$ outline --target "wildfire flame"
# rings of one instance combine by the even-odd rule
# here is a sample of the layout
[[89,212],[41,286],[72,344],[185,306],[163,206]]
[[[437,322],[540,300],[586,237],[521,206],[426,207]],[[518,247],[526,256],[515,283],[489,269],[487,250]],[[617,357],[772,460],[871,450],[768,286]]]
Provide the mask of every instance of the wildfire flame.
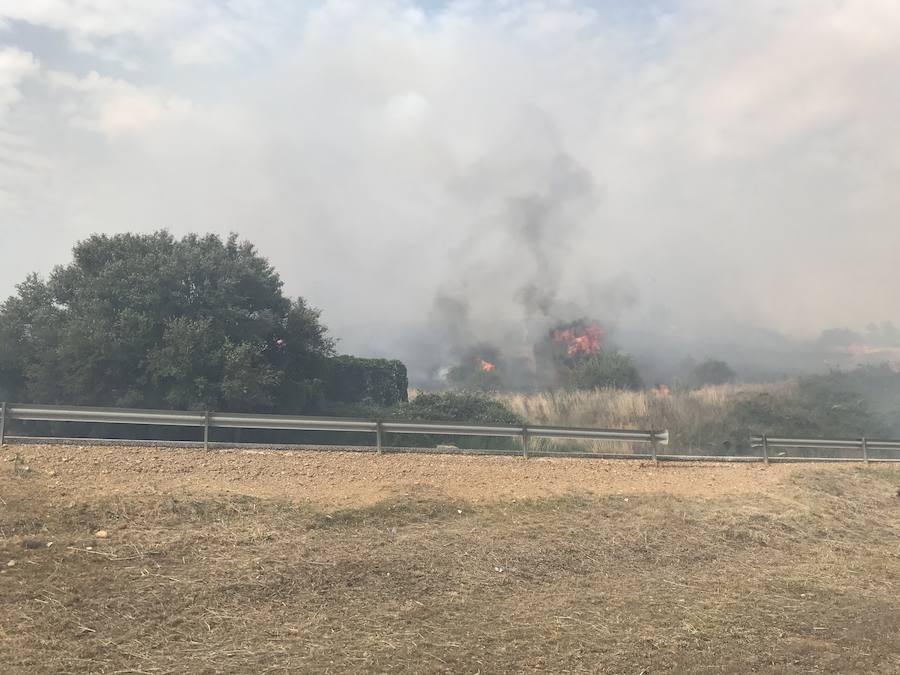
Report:
[[595,324],[583,324],[579,323],[565,329],[557,329],[552,332],[551,336],[554,342],[565,345],[567,354],[573,356],[581,354],[588,355],[596,353],[600,348],[603,335],[602,329]]
[[483,359],[479,358],[477,360],[477,365],[480,370],[484,372],[490,372],[495,370],[496,366],[492,363]]

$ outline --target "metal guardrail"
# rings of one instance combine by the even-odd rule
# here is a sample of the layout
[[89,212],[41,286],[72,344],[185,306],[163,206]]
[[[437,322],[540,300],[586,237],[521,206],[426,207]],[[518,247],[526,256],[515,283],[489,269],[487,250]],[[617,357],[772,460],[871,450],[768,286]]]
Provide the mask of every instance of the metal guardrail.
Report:
[[[659,454],[658,447],[669,445],[669,431],[620,430],[553,426],[468,424],[445,422],[405,422],[347,418],[229,413],[0,403],[0,446],[8,437],[8,423],[13,420],[56,422],[84,422],[201,428],[203,432],[203,447],[222,447],[223,443],[210,443],[209,433],[211,428],[353,432],[371,433],[375,435],[375,448],[380,454],[384,449],[384,434],[431,434],[521,438],[523,456],[529,457],[529,439],[542,438],[580,439],[651,444],[651,452],[629,454],[589,452],[550,453],[541,451],[532,454],[542,456],[562,454],[573,457],[591,457],[665,460],[763,462],[777,461],[900,462],[900,440],[795,438],[755,435],[751,437],[751,448],[762,448],[762,456],[738,456]],[[771,449],[859,450],[859,457],[805,457],[772,455]],[[870,458],[870,451],[898,451],[898,457]],[[40,439],[32,437],[13,437],[17,440],[102,440],[106,443],[112,439]],[[153,442],[147,439],[119,439],[122,441]],[[420,448],[403,451],[428,451]]]
[[793,461],[801,460],[818,461],[862,461],[867,464],[871,461],[888,462],[900,462],[900,457],[872,459],[869,454],[870,450],[882,451],[889,450],[900,450],[900,441],[892,440],[874,440],[863,437],[858,439],[821,439],[778,437],[763,435],[751,436],[751,447],[763,449],[763,461],[781,461],[785,458],[778,456],[771,456],[770,449],[792,449],[796,448],[819,449],[847,449],[860,450],[860,457],[844,457],[812,458],[794,457],[786,458]]
[[[192,427],[203,428],[203,446],[209,448],[209,432],[211,428],[235,428],[281,430],[365,432],[375,434],[376,451],[382,453],[384,434],[433,434],[521,438],[522,442],[522,453],[527,458],[529,454],[529,440],[533,438],[555,438],[584,439],[651,444],[651,454],[635,454],[628,457],[658,459],[658,445],[668,445],[669,431],[618,430],[549,426],[480,425],[443,422],[401,422],[348,418],[154,410],[115,408],[61,406],[0,403],[0,445],[4,443],[7,421],[85,422]],[[581,457],[588,453],[576,453]]]

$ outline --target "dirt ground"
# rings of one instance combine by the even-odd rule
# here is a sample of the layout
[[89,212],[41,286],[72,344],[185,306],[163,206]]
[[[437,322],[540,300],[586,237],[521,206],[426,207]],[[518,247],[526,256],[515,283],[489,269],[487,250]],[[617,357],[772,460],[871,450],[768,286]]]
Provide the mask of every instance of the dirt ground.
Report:
[[891,466],[666,464],[620,461],[299,452],[220,452],[167,448],[24,446],[2,448],[0,467],[0,673],[458,673],[892,673],[900,672],[900,470]]
[[196,494],[234,494],[290,500],[326,510],[365,506],[413,492],[433,492],[447,498],[478,502],[487,502],[577,494],[642,494],[653,493],[706,498],[749,493],[762,494],[804,468],[796,464],[774,464],[767,467],[759,464],[665,463],[658,468],[650,461],[548,458],[407,454],[383,454],[351,452],[229,450],[213,451],[191,448],[158,448],[115,446],[22,445],[4,448],[6,460],[19,454],[36,479],[49,486],[58,502],[95,495],[180,493],[186,490]]

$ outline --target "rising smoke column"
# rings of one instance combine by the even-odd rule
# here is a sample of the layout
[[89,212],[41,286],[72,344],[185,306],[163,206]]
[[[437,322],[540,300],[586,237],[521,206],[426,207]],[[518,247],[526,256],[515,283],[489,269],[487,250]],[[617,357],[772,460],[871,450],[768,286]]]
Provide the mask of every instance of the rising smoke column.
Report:
[[579,279],[571,263],[574,250],[590,229],[597,227],[601,191],[588,171],[565,152],[550,126],[538,115],[532,119],[534,133],[526,149],[511,144],[507,156],[492,155],[471,168],[454,188],[472,204],[473,218],[459,244],[450,253],[453,277],[444,281],[435,297],[429,322],[431,332],[441,335],[445,342],[431,360],[433,372],[470,359],[473,347],[486,344],[499,353],[504,364],[504,378],[510,388],[531,388],[535,382],[534,344],[545,335],[549,327],[584,313],[590,298],[585,297],[586,279]]

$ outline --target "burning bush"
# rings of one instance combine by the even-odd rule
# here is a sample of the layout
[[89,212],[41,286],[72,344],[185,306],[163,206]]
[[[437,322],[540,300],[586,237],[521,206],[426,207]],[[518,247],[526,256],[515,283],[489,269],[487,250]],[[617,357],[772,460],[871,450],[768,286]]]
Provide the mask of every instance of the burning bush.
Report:
[[604,333],[597,323],[585,319],[581,319],[552,329],[543,345],[543,350],[549,354],[554,363],[570,368],[601,351]]
[[534,347],[532,358],[514,352],[501,354],[496,347],[483,344],[470,349],[462,358],[460,364],[449,370],[446,381],[456,389],[497,392],[503,389],[524,390],[564,387],[584,389],[605,388],[635,389],[641,386],[640,378],[630,357],[608,346],[604,348],[605,332],[596,321],[584,318],[560,324],[546,332],[543,337]]
[[460,364],[450,369],[447,375],[447,381],[456,388],[480,391],[495,391],[501,388],[503,382],[501,362],[499,352],[493,347],[482,345],[471,350],[465,355]]
[[549,331],[544,339],[535,348],[538,380],[547,385],[583,389],[605,388],[638,389],[641,385],[640,377],[630,357],[604,345],[605,332],[597,322],[585,318],[560,325]]
[[600,348],[600,344],[603,334],[601,329],[595,325],[584,325],[553,331],[553,337],[554,341],[565,346],[566,352],[568,356],[585,355],[589,355],[597,352]]

